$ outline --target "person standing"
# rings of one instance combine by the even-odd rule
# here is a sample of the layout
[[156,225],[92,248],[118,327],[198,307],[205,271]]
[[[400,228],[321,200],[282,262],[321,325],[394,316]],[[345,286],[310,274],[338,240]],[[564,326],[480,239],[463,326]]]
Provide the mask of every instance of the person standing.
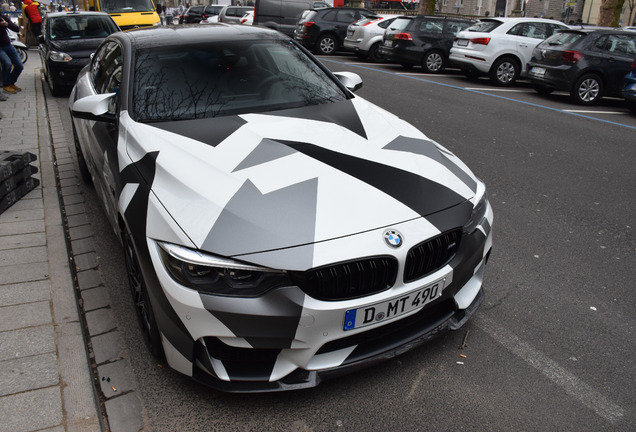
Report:
[[29,20],[31,24],[31,31],[37,40],[41,33],[42,19],[39,8],[40,4],[36,1],[28,0],[24,0],[23,4],[27,5],[26,6],[24,11]]
[[18,26],[10,20],[10,18],[0,13],[0,64],[2,68],[2,80],[3,90],[8,93],[16,93],[22,89],[15,85],[15,84],[23,69],[23,65],[21,61],[18,53],[11,43],[7,30],[7,28],[17,33],[20,30]]

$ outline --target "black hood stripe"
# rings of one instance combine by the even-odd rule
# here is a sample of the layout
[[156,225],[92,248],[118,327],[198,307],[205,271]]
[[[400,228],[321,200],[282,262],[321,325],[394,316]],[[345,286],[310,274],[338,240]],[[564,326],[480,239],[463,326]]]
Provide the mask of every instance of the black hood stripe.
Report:
[[375,162],[336,152],[308,143],[278,140],[277,141],[326,164],[372,186],[399,201],[420,215],[425,216],[454,206],[465,201],[465,198],[444,186],[413,173]]
[[350,100],[340,102],[316,105],[306,107],[270,112],[263,114],[285,117],[290,117],[336,124],[349,130],[366,139],[367,135],[361,120],[353,104]]
[[148,125],[182,136],[196,140],[208,145],[215,147],[235,132],[247,122],[243,119],[237,116],[224,116],[224,117],[162,122],[150,123]]
[[394,150],[415,153],[430,158],[444,166],[465,184],[474,192],[476,192],[477,184],[475,180],[465,171],[460,167],[454,163],[444,154],[440,150],[433,141],[399,136],[383,148],[385,149]]

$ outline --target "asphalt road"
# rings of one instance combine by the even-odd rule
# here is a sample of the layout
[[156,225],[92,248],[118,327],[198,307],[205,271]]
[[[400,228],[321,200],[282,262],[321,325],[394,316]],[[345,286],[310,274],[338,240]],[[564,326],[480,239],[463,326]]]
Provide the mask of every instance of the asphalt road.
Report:
[[[636,336],[636,242],[634,232],[636,209],[636,115],[629,115],[619,100],[607,100],[590,110],[569,104],[566,94],[536,95],[526,83],[505,91],[491,86],[486,80],[469,81],[453,71],[442,76],[423,75],[416,68],[407,74],[398,66],[359,63],[354,57],[340,56],[322,59],[330,69],[359,73],[366,84],[357,94],[402,117],[462,158],[486,184],[495,215],[493,252],[485,276],[486,300],[471,322],[462,329],[386,363],[307,390],[280,394],[242,395],[224,394],[205,388],[158,363],[145,350],[129,296],[121,249],[91,188],[84,188],[97,243],[101,272],[112,294],[117,323],[122,330],[150,431],[394,431],[401,430],[460,431],[627,431],[636,429]],[[56,99],[65,108],[66,98]]]

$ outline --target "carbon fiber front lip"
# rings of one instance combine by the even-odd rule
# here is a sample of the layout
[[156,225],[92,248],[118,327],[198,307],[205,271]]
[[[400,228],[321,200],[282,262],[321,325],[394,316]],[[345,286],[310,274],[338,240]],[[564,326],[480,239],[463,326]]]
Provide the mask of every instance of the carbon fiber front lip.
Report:
[[211,375],[202,369],[198,363],[193,366],[193,379],[209,387],[226,392],[237,393],[256,393],[285,391],[316,387],[322,380],[329,379],[354,372],[391,359],[427,343],[451,330],[458,330],[473,314],[484,300],[483,287],[468,308],[463,310],[456,310],[450,314],[441,314],[441,318],[434,322],[428,323],[419,331],[413,332],[398,344],[385,351],[369,356],[357,361],[350,361],[339,367],[317,371],[309,371],[298,369],[281,380],[270,382],[223,381]]

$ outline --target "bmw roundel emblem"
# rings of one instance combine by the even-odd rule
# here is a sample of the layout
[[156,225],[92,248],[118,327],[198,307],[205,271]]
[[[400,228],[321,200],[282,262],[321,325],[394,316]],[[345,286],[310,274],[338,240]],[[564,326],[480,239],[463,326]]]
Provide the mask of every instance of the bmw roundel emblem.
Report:
[[388,230],[384,232],[384,239],[387,245],[392,248],[398,248],[402,245],[403,241],[403,237],[401,233],[395,230]]

